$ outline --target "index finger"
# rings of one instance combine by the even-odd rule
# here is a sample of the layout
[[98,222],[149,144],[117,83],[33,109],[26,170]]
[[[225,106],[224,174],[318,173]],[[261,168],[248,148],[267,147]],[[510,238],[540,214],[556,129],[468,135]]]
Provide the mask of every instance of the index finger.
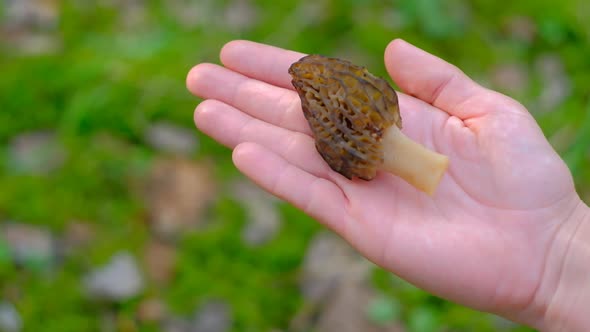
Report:
[[305,54],[272,46],[244,40],[237,40],[227,43],[222,49],[220,55],[221,61],[226,67],[249,77],[288,89],[294,89],[291,83],[291,78],[288,72],[290,65],[306,55]]

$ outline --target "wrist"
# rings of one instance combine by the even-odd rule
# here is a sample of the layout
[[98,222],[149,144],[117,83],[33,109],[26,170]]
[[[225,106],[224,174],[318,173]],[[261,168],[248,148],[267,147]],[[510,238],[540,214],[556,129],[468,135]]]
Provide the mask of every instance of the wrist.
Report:
[[569,331],[573,332],[590,331],[590,315],[588,309],[590,305],[590,209],[581,200],[570,216],[561,226],[556,235],[547,257],[546,267],[542,282],[538,290],[537,299],[541,299],[540,304],[542,315],[537,327],[544,332]]

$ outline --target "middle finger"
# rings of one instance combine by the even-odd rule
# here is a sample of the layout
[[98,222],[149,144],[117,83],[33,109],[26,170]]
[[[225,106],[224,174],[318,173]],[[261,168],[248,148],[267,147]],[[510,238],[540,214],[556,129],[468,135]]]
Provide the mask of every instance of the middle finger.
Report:
[[311,131],[302,111],[299,96],[292,90],[279,87],[248,77],[217,65],[205,63],[195,66],[190,72],[187,79],[187,86],[192,93],[205,99],[215,99],[232,106],[258,119],[289,130],[311,135]]

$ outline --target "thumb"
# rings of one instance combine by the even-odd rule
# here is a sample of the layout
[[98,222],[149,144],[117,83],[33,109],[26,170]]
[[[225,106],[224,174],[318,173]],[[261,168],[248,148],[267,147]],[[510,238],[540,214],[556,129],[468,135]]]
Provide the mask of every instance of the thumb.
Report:
[[484,93],[486,89],[482,87],[464,74],[461,70],[445,61],[400,39],[395,39],[386,47],[384,59],[387,71],[395,83],[406,93],[424,101],[452,115],[465,119],[472,116],[476,109],[460,108],[461,104],[478,94]]

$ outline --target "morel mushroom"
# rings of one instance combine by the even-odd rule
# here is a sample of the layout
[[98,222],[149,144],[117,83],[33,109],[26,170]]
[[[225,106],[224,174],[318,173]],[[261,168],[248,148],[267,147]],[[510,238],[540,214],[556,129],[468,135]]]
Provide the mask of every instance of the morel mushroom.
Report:
[[386,81],[371,74],[364,67],[356,66],[348,61],[316,55],[308,55],[291,65],[289,72],[292,77],[292,83],[300,97],[303,111],[314,135],[317,150],[332,169],[349,179],[356,177],[366,180],[372,180],[379,169],[392,173],[400,177],[418,189],[432,195],[448,166],[448,158],[430,150],[406,137],[401,131],[402,125],[396,92]]

